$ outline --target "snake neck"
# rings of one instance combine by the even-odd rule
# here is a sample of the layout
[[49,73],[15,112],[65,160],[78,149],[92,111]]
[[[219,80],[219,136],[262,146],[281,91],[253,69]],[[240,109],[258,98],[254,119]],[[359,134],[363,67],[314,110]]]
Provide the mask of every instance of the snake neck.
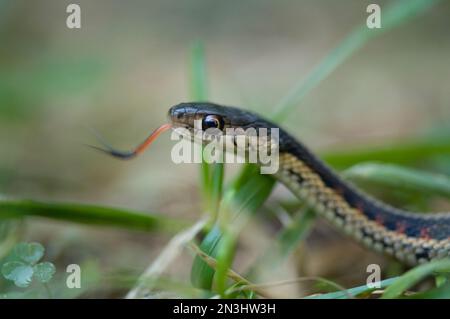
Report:
[[450,214],[441,213],[433,214],[419,214],[397,209],[373,198],[342,179],[325,164],[313,155],[309,150],[283,131],[280,135],[280,169],[275,176],[297,196],[338,228],[366,246],[376,251],[386,253],[408,264],[413,265],[431,260],[450,256]]

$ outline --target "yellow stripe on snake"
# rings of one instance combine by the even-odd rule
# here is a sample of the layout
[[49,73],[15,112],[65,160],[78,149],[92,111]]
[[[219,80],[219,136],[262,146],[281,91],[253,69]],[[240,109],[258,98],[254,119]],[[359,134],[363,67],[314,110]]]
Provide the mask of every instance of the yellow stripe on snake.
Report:
[[[412,265],[450,256],[450,213],[431,213],[423,214],[410,212],[395,208],[375,199],[340,177],[296,139],[280,128],[279,133],[279,170],[274,176],[294,194],[340,230],[372,250],[390,255],[407,264]],[[215,127],[225,132],[225,128],[240,128],[244,129],[253,128],[278,128],[278,126],[256,114],[237,108],[208,103],[196,102],[192,103],[182,103],[171,108],[168,113],[169,119],[173,128],[182,127],[194,131],[194,120],[202,121],[204,129]]]

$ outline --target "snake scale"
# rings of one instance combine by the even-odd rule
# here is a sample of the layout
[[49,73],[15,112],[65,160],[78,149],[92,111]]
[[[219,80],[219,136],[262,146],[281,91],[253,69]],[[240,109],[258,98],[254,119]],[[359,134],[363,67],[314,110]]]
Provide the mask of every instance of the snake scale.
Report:
[[414,265],[450,256],[450,213],[430,213],[422,214],[403,210],[395,208],[372,197],[342,178],[306,148],[301,142],[273,123],[254,113],[245,111],[238,108],[202,102],[176,104],[169,110],[168,115],[172,128],[182,127],[194,131],[194,120],[200,120],[206,128],[217,128],[223,131],[227,128],[269,128],[279,128],[279,169],[273,176],[288,188],[292,193],[343,232],[374,251],[392,256],[402,262],[410,265]]

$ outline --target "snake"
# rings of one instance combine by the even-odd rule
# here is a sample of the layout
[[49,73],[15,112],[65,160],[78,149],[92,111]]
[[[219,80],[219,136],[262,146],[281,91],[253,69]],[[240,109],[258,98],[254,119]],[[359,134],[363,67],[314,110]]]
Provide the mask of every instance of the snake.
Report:
[[[226,133],[228,128],[246,130],[250,128],[257,130],[264,128],[269,132],[273,127],[279,130],[278,146],[278,170],[272,176],[284,185],[300,200],[339,230],[367,248],[376,252],[390,256],[403,263],[412,266],[438,259],[450,257],[450,213],[441,212],[431,213],[423,213],[408,211],[394,207],[373,197],[342,177],[314,154],[300,141],[274,123],[255,113],[235,107],[206,102],[187,102],[172,106],[168,112],[169,123],[157,132],[170,128],[175,129],[182,128],[194,132],[196,128],[194,123],[201,123],[202,130],[215,129]],[[128,158],[135,156],[143,149],[143,145],[149,145],[147,141],[132,152],[124,153],[109,148],[106,152],[117,157]],[[153,134],[149,139],[154,140]]]

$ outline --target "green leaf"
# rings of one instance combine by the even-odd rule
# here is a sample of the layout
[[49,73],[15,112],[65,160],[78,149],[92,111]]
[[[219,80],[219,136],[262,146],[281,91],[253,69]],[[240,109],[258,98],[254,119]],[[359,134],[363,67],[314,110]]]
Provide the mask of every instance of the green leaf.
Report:
[[395,163],[396,164],[410,165],[435,156],[450,155],[450,140],[448,137],[444,138],[417,138],[409,140],[402,140],[382,145],[375,145],[358,149],[333,152],[327,152],[320,157],[335,168],[344,169],[361,162],[367,162],[371,161]]
[[450,177],[443,175],[429,173],[396,165],[377,163],[362,163],[351,167],[344,172],[345,176],[358,181],[368,182],[397,189],[413,190],[433,195],[440,195],[450,198]]
[[281,231],[277,237],[277,244],[279,245],[280,255],[279,257],[285,257],[295,249],[304,238],[308,235],[311,228],[314,223],[315,219],[315,211],[308,209],[307,210],[298,214],[286,228]]
[[233,259],[235,255],[235,248],[237,241],[237,235],[227,230],[224,234],[219,244],[217,256],[217,261],[216,278],[215,283],[218,291],[221,296],[225,297],[225,293],[227,281],[227,274],[232,265]]
[[[251,176],[242,183],[237,186],[233,186],[229,188],[223,198],[231,198],[227,204],[234,213],[235,215],[239,215],[240,213],[245,212],[252,214],[262,205],[269,196],[275,184],[275,179],[269,175],[263,175],[258,173]],[[252,167],[246,167],[243,172],[245,176],[247,174],[245,170],[253,171]]]
[[27,216],[34,216],[45,217],[57,220],[61,220],[93,225],[113,226],[145,231],[163,230],[170,231],[176,231],[185,227],[189,224],[178,219],[171,219],[163,216],[153,215],[114,208],[70,203],[46,203],[27,200],[9,201],[0,201],[0,214],[1,218],[19,218]]
[[38,264],[33,267],[34,273],[34,277],[42,283],[48,283],[56,272],[56,269],[53,263],[49,262],[43,262]]
[[43,257],[45,250],[45,249],[41,244],[37,243],[20,243],[15,246],[14,251],[15,256],[16,256],[21,260],[26,263],[30,265],[34,265],[36,263]]
[[436,287],[440,287],[448,283],[448,281],[449,281],[447,277],[443,275],[439,275],[435,277],[435,281]]
[[309,209],[300,211],[292,220],[291,223],[279,232],[273,242],[263,254],[253,265],[246,274],[246,278],[252,279],[254,277],[260,272],[271,269],[275,269],[297,248],[309,233],[314,223],[316,217],[314,211]]
[[2,273],[5,278],[14,282],[15,285],[23,288],[28,286],[31,282],[33,274],[33,268],[27,264],[17,261],[6,262],[2,267]]
[[211,198],[210,202],[211,207],[210,209],[212,217],[212,222],[215,222],[219,212],[220,203],[222,196],[223,181],[224,173],[224,163],[215,163],[213,166],[212,175],[212,179],[210,189],[211,187]]
[[[230,186],[224,196],[222,202],[224,212],[230,211],[234,214],[227,218],[226,214],[222,214],[220,222],[225,226],[233,220],[233,224],[229,227],[241,228],[238,217],[242,214],[251,215],[261,206],[270,194],[276,181],[271,176],[257,174],[248,179],[239,180]],[[200,247],[206,253],[214,258],[218,257],[219,250],[221,250],[221,258],[218,259],[219,267],[224,270],[231,265],[234,252],[228,249],[234,249],[234,239],[226,240],[224,248],[221,248],[224,234],[217,225],[207,234]],[[195,260],[191,273],[191,281],[197,288],[210,289],[212,284],[215,271],[204,262],[198,255]],[[221,271],[221,278],[217,278],[219,283],[223,283],[225,279],[226,271]],[[252,165],[246,168],[252,172],[258,166]],[[233,236],[239,236],[236,230]],[[226,265],[220,265],[220,261],[226,263]],[[239,192],[237,192],[236,188],[239,188]]]
[[383,14],[383,28],[377,29],[369,29],[365,23],[359,26],[352,32],[333,50],[329,54],[314,70],[305,80],[297,83],[287,95],[279,103],[276,108],[276,111],[273,117],[276,121],[284,120],[306,95],[336,69],[341,64],[359,49],[363,47],[369,40],[407,21],[420,13],[425,11],[440,0],[401,0],[393,3],[384,9]]
[[382,297],[383,299],[395,298],[401,296],[403,292],[410,288],[421,281],[426,277],[436,272],[442,273],[440,272],[450,273],[450,259],[443,259],[435,261],[420,265],[410,270],[398,278],[392,285],[387,288]]
[[[210,289],[211,288],[215,271],[206,263],[200,257],[196,256],[193,263],[191,270],[191,282],[194,287],[204,289]],[[216,258],[220,241],[222,237],[221,232],[218,226],[214,226],[211,230],[205,237],[200,245],[200,249],[208,255],[212,257]]]
[[361,286],[348,289],[344,291],[339,291],[323,294],[318,294],[310,296],[304,297],[307,299],[347,299],[352,296],[356,296],[369,293],[370,292],[378,289],[387,287],[395,282],[399,278],[397,277],[386,279],[380,282],[380,288],[370,288],[366,285]]
[[[298,83],[291,90],[278,104],[272,117],[277,122],[283,121],[303,99],[307,94],[326,78],[341,64],[371,39],[378,35],[407,21],[428,9],[439,1],[417,0],[403,0],[391,4],[384,12],[383,29],[375,31],[367,28],[365,24],[359,26],[342,41],[313,71],[305,80]],[[367,149],[356,151],[329,153],[325,156],[325,160],[336,168],[344,168],[359,162],[363,159],[387,160],[402,163],[409,163],[441,153],[450,154],[450,144],[448,139],[437,142],[429,139],[425,141],[412,141],[412,143],[399,143],[376,149]],[[250,166],[245,166],[233,184],[238,186],[234,190],[237,195],[241,192],[240,186],[245,180],[253,178],[254,172]],[[284,236],[291,237],[292,233],[287,232]]]
[[362,163],[351,167],[344,172],[345,176],[357,181],[367,182],[384,187],[389,187],[393,189],[398,189],[408,191],[415,191],[420,193],[434,196],[438,195],[450,198],[450,178],[445,175],[434,174],[413,169],[397,165],[378,163]]
[[[191,89],[190,95],[193,101],[206,101],[207,97],[207,81],[206,62],[204,46],[201,42],[196,42],[192,47],[191,51],[190,68],[190,79]],[[202,158],[200,173],[200,183],[204,209],[209,210],[211,209],[210,205],[216,205],[211,200],[211,189],[210,185],[211,181],[211,165],[204,160],[203,151],[203,144],[200,149]]]
[[[367,29],[364,24],[358,28],[345,39],[319,66],[306,81],[299,84],[279,104],[274,117],[278,121],[284,119],[302,98],[325,78],[344,61],[366,43],[373,36],[378,35],[380,31]],[[269,195],[274,184],[273,178],[259,175],[254,165],[245,165],[245,167],[224,194],[222,201],[233,213],[235,217],[243,211],[254,212],[262,205]],[[389,7],[385,13],[384,27],[382,32],[395,26],[428,8],[437,1],[419,0],[403,0]],[[205,98],[204,90],[205,86],[204,59],[202,47],[198,46],[193,49],[191,68],[193,76],[191,82],[193,90],[192,97],[197,98]],[[211,287],[214,271],[196,256],[191,272],[191,280],[195,286],[207,289]],[[215,227],[206,236],[201,245],[202,250],[209,255],[215,256],[220,245],[223,234],[219,228]],[[229,244],[221,253],[222,258],[218,259],[219,266],[224,270],[231,264],[233,253],[228,249],[234,249],[234,245]],[[202,189],[204,197],[210,195],[210,175],[209,166],[203,165],[202,170]],[[224,217],[220,219],[220,225],[226,225],[234,219]],[[224,279],[218,278],[218,282],[223,285]],[[224,261],[228,265],[219,265]],[[287,233],[288,242],[291,234]],[[224,276],[224,271],[218,275]],[[226,241],[232,243],[234,241]]]
[[190,63],[191,65],[190,69],[191,73],[190,72],[191,80],[190,78],[191,89],[190,96],[197,101],[205,101],[207,97],[207,82],[206,63],[205,52],[204,47],[202,42],[197,42],[192,46],[191,53],[191,59]]
[[449,299],[450,297],[450,284],[446,284],[437,288],[432,289],[422,292],[414,294],[405,298],[406,299]]

